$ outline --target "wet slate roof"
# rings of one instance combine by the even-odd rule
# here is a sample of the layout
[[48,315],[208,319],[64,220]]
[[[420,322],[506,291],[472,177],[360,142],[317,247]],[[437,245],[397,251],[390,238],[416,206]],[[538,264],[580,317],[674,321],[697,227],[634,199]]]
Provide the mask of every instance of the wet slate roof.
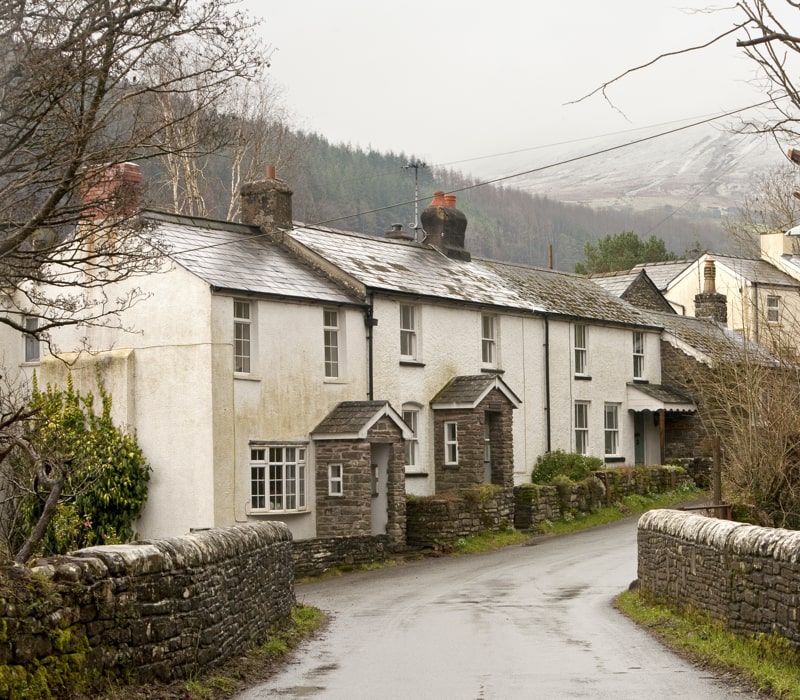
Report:
[[144,212],[145,219],[154,225],[153,236],[173,260],[214,287],[245,293],[271,295],[300,299],[310,299],[333,303],[358,303],[356,296],[317,271],[263,234],[257,228],[241,224],[222,222],[194,217],[187,217],[155,212]]
[[618,272],[600,273],[587,275],[590,280],[615,296],[621,297],[636,280],[643,271],[622,271]]
[[695,261],[687,260],[682,260],[678,261],[673,261],[653,263],[642,263],[633,267],[629,272],[637,272],[642,269],[646,270],[648,276],[660,291],[665,291],[671,282],[691,265]]
[[666,333],[682,343],[696,350],[707,358],[732,362],[741,362],[744,357],[769,364],[777,364],[777,360],[765,349],[728,328],[708,319],[657,312],[652,312],[653,322],[661,325]]
[[451,379],[439,393],[431,401],[433,408],[450,407],[476,406],[492,389],[497,388],[504,394],[515,407],[521,404],[520,400],[497,375],[483,374],[480,375],[457,376]]
[[292,238],[336,265],[367,289],[500,307],[509,309],[644,326],[651,325],[649,318],[630,304],[600,289],[591,281],[579,276],[561,272],[473,258],[470,262],[448,258],[435,249],[412,242],[398,241],[327,229],[301,227],[289,232]]
[[800,287],[800,282],[793,278],[770,263],[761,259],[709,254],[710,258],[714,260],[717,265],[723,266],[747,280],[757,282],[761,285],[795,287]]
[[387,401],[346,401],[338,404],[311,433],[315,439],[341,439],[346,437],[366,439],[368,431],[377,420],[384,416],[388,417],[402,429],[403,437],[408,440],[413,435],[399,414],[395,412]]
[[689,395],[677,388],[666,385],[658,385],[646,383],[628,383],[629,386],[667,405],[675,405],[692,404],[693,400]]

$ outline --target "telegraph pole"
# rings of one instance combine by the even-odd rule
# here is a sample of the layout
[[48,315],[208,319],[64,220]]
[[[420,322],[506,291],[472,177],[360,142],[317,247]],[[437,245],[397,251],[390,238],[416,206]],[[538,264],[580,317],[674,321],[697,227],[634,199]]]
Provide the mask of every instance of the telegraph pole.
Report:
[[419,197],[419,169],[428,167],[426,163],[418,161],[413,161],[402,167],[405,169],[413,169],[415,174],[414,203],[414,220],[410,225],[414,233],[414,240],[417,241],[417,233],[421,228],[419,221],[418,209]]

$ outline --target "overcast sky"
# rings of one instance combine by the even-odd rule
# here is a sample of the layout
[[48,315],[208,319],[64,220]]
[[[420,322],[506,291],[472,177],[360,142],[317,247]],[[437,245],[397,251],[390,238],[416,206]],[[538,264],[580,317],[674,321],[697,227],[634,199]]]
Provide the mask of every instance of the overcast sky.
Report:
[[697,13],[685,9],[709,6],[696,0],[481,0],[280,0],[246,0],[250,12],[263,18],[263,37],[275,50],[270,71],[273,81],[283,88],[284,101],[296,127],[320,133],[332,142],[415,155],[429,163],[477,173],[490,166],[487,156],[707,115],[753,104],[764,97],[752,84],[753,69],[736,48],[734,37],[726,38],[719,47],[671,59],[626,78],[608,91],[619,112],[598,95],[578,104],[569,104],[625,70],[648,61],[660,54],[705,41],[733,25],[731,12]]

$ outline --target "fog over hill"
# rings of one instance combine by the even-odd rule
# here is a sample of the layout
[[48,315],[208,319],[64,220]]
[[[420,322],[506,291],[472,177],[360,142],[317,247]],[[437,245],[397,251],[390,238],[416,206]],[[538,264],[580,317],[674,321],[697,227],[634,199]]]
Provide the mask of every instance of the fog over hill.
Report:
[[494,159],[491,165],[481,167],[482,176],[495,177],[539,168],[564,161],[569,162],[515,178],[508,183],[527,192],[565,202],[577,203],[594,207],[631,208],[638,210],[673,208],[688,216],[715,214],[726,215],[742,205],[743,198],[760,172],[787,164],[787,158],[773,139],[764,136],[735,134],[710,123],[595,155],[588,155],[642,139],[670,128],[642,130],[523,152]]

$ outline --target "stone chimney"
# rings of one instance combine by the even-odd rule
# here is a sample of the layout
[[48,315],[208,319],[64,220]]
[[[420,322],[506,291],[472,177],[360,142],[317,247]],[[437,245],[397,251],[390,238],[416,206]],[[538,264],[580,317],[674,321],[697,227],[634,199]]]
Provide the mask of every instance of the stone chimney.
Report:
[[456,195],[446,195],[440,190],[434,194],[432,202],[422,213],[420,219],[425,235],[424,242],[440,251],[450,258],[465,261],[471,261],[471,255],[464,247],[467,220],[464,214],[456,208]]
[[293,192],[286,183],[277,178],[274,166],[269,166],[266,170],[266,179],[252,182],[244,183],[240,188],[241,217],[242,223],[258,226],[266,230],[289,229],[293,227],[291,199]]
[[403,225],[399,223],[391,224],[391,229],[387,230],[384,235],[385,238],[396,240],[412,241],[413,237],[411,234],[403,229]]
[[129,162],[89,168],[84,172],[81,187],[82,219],[97,222],[110,218],[125,218],[134,214],[141,206],[142,176],[140,165]]
[[727,300],[725,295],[716,292],[715,281],[716,273],[714,260],[708,258],[705,262],[703,291],[699,294],[695,295],[695,316],[698,318],[709,318],[723,325],[727,325]]

